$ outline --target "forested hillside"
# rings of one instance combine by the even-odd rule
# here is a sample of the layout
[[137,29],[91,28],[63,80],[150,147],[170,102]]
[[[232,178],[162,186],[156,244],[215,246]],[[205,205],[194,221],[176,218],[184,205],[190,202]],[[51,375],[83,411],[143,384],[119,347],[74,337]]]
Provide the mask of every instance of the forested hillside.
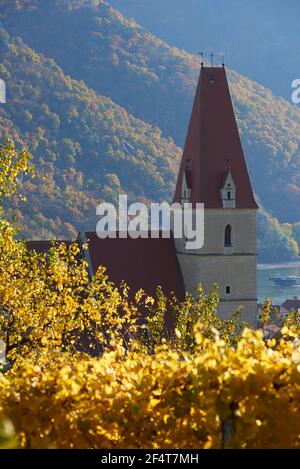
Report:
[[140,25],[171,44],[193,53],[200,51],[206,51],[207,56],[214,50],[216,60],[221,61],[220,52],[224,52],[227,65],[254,80],[272,89],[273,93],[284,97],[290,101],[292,80],[299,77],[300,50],[299,33],[300,0],[251,0],[247,1],[234,0],[111,0],[108,2],[128,18],[134,17]]
[[[200,66],[199,58],[172,47],[141,28],[132,20],[128,20],[105,3],[82,0],[63,0],[47,1],[34,1],[37,6],[9,13],[3,19],[3,23],[13,35],[21,35],[27,44],[47,56],[53,58],[64,71],[75,79],[82,80],[98,93],[110,97],[137,117],[160,128],[166,136],[172,137],[177,145],[183,145]],[[300,110],[281,99],[275,98],[269,90],[234,72],[229,72],[230,83],[247,159],[255,190],[268,210],[282,222],[299,222],[300,216]]]
[[[3,130],[1,137],[11,136],[20,144],[26,143],[34,154],[39,177],[24,187],[29,199],[26,205],[19,201],[21,225],[26,236],[42,237],[57,236],[74,236],[76,231],[85,227],[95,229],[95,206],[101,199],[110,200],[119,192],[126,191],[133,198],[156,199],[171,198],[179,160],[191,108],[200,66],[199,58],[172,47],[150,34],[131,20],[126,19],[106,3],[86,0],[28,0],[2,1],[2,23],[0,76],[8,82],[8,103],[0,108]],[[271,212],[283,222],[298,222],[300,218],[300,112],[282,99],[278,100],[265,88],[229,70],[230,83],[247,160],[255,189],[266,210]],[[260,246],[265,258],[275,255],[288,259],[297,255],[297,249],[291,238],[293,231],[284,233],[276,220],[263,211],[259,218]],[[41,184],[42,173],[47,175]]]
[[34,154],[37,173],[37,178],[24,184],[24,190],[29,200],[24,204],[19,201],[17,206],[23,206],[24,215],[21,219],[21,226],[27,236],[41,237],[75,235],[80,228],[94,229],[96,222],[95,207],[101,200],[112,201],[119,192],[125,191],[133,198],[143,198],[149,200],[155,197],[164,198],[170,196],[180,155],[180,149],[169,139],[163,139],[160,130],[131,116],[122,108],[109,99],[98,95],[82,82],[77,82],[66,76],[53,60],[49,60],[24,45],[20,39],[11,40],[7,34],[2,31],[0,37],[1,42],[0,49],[1,58],[0,73],[9,85],[7,105],[0,107],[1,140],[10,137],[19,145],[26,144]]

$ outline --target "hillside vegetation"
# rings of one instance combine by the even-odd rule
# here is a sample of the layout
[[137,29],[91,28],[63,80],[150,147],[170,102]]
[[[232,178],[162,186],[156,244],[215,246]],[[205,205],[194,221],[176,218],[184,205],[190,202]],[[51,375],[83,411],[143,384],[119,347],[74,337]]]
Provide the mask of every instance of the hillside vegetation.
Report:
[[[57,1],[37,1],[36,9],[19,10],[15,13],[10,13],[3,21],[6,27],[15,35],[21,35],[27,44],[47,56],[53,58],[64,71],[75,79],[84,80],[86,84],[102,95],[108,96],[132,114],[160,128],[164,135],[172,137],[177,145],[183,145],[200,67],[200,58],[172,47],[144,30],[133,20],[128,20],[106,3],[98,2],[99,6],[90,7],[88,1]],[[300,217],[300,110],[282,99],[273,96],[268,89],[234,72],[228,71],[229,80],[248,164],[255,189],[267,210],[282,222],[298,222]]]
[[281,0],[252,0],[246,1],[234,0],[109,0],[110,5],[121,11],[124,16],[136,19],[138,23],[157,36],[171,44],[193,53],[200,51],[205,51],[207,56],[214,50],[215,60],[221,61],[221,51],[225,52],[225,61],[232,68],[254,80],[272,89],[273,93],[284,97],[290,101],[292,80],[299,76],[300,51],[299,46],[299,27],[300,5],[299,0],[289,0],[285,2]]
[[[0,109],[4,130],[2,137],[11,136],[30,147],[38,164],[38,174],[47,173],[46,181],[41,184],[39,178],[26,186],[30,201],[23,210],[22,226],[26,234],[41,237],[74,235],[78,228],[95,226],[95,206],[98,201],[113,198],[124,189],[133,197],[149,199],[171,198],[180,154],[179,146],[183,145],[199,71],[199,58],[170,46],[138,26],[134,20],[128,20],[104,2],[83,0],[27,1],[12,2],[2,1],[2,26],[8,30],[10,37],[3,33],[1,42],[2,60],[0,74],[8,83],[8,103]],[[265,228],[267,223],[270,235],[282,249],[275,249],[277,255],[289,259],[297,255],[297,246],[292,239],[293,231],[286,235],[277,221],[295,223],[300,220],[300,112],[282,99],[278,100],[265,88],[229,70],[229,79],[246,156],[255,189],[266,210],[259,217],[259,235],[264,256],[271,257],[270,243]],[[12,38],[21,35],[22,41]]]
[[9,85],[8,103],[0,108],[1,139],[12,138],[21,146],[25,144],[34,153],[37,176],[34,180],[24,183],[23,190],[28,199],[26,205],[19,200],[17,206],[24,209],[20,214],[20,223],[25,235],[34,237],[75,236],[78,229],[94,229],[96,222],[95,207],[101,200],[114,201],[118,193],[125,191],[130,197],[148,200],[155,197],[162,198],[169,196],[173,186],[181,150],[169,139],[163,139],[160,130],[133,117],[110,99],[96,94],[82,82],[77,82],[66,76],[52,59],[47,59],[25,46],[20,39],[11,40],[2,30],[0,50],[1,58],[0,73]]
[[[151,298],[141,290],[132,298],[126,285],[113,285],[101,266],[91,279],[77,243],[53,245],[48,253],[40,254],[26,248],[26,243],[18,241],[13,237],[14,227],[6,220],[2,207],[2,197],[16,192],[18,176],[28,170],[28,153],[18,153],[12,145],[0,148],[0,292],[1,298],[0,333],[1,345],[0,368],[0,448],[19,447],[29,449],[83,449],[182,448],[195,449],[216,448],[300,448],[299,314],[290,313],[277,339],[266,340],[262,329],[252,330],[243,322],[241,308],[223,320],[217,314],[219,299],[216,287],[206,296],[200,284],[195,298],[188,293],[183,301],[165,297],[160,287]],[[261,325],[270,322],[271,303],[267,301],[260,316]],[[173,320],[167,329],[166,310]]]

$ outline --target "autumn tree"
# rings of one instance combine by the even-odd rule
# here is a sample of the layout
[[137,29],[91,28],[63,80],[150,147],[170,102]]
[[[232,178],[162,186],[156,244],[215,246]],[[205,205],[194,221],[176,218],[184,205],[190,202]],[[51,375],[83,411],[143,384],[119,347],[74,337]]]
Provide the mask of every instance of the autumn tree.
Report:
[[[17,240],[16,233],[1,207],[0,214],[0,330],[5,362],[0,375],[0,443],[3,447],[50,448],[277,448],[285,447],[298,448],[300,444],[300,367],[299,322],[295,316],[289,318],[289,327],[284,327],[278,340],[266,341],[262,330],[252,331],[239,322],[240,310],[225,321],[217,317],[218,296],[217,286],[206,296],[200,285],[196,299],[189,295],[180,303],[174,298],[167,298],[159,286],[154,299],[141,290],[133,298],[126,284],[115,286],[101,267],[91,280],[76,243],[54,245],[47,254],[39,254],[28,250],[25,242]],[[29,170],[28,151],[20,152],[9,142],[0,148],[0,195],[3,199],[16,191],[18,179]],[[167,313],[173,318],[173,330],[167,330],[165,320]],[[268,319],[268,303],[263,316]]]

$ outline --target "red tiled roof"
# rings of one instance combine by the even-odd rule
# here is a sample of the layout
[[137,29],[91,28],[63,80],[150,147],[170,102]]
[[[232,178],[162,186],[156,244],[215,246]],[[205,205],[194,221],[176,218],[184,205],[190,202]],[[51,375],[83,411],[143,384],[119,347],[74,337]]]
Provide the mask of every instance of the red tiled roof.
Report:
[[189,159],[191,167],[191,200],[193,204],[200,202],[204,203],[206,208],[222,208],[220,189],[229,164],[236,187],[236,208],[258,208],[255,201],[240,140],[225,70],[223,67],[203,67],[201,71],[188,130],[174,198],[174,202],[181,202],[181,189],[183,173]]
[[[87,232],[85,234],[89,247],[88,253],[92,264],[92,273],[95,273],[99,266],[105,266],[110,279],[118,286],[124,280],[131,288],[133,293],[142,288],[148,295],[154,295],[156,290],[157,286],[161,286],[165,294],[169,295],[173,291],[178,300],[183,300],[185,296],[185,290],[180,267],[177,259],[174,242],[174,238],[162,238],[160,233],[157,239],[151,237],[134,239],[130,238],[113,238],[100,239],[95,232]],[[39,253],[46,253],[53,245],[53,241],[27,241],[27,249],[34,250]],[[59,243],[62,242],[68,244],[72,241],[54,241]]]
[[300,299],[287,299],[282,305],[282,307],[288,310],[293,310],[298,311],[296,310],[300,309]]
[[52,246],[52,242],[50,241],[27,241],[26,243],[27,249],[31,251],[35,251],[38,253],[45,253],[49,251],[49,250]]
[[185,291],[180,267],[177,259],[174,242],[174,238],[141,238],[133,239],[128,237],[124,239],[119,237],[100,239],[95,232],[87,232],[85,235],[89,247],[88,252],[91,261],[93,274],[99,266],[105,266],[110,279],[118,286],[124,280],[131,289],[132,293],[136,293],[139,289],[143,289],[148,295],[154,295],[156,290],[157,286],[161,286],[165,294],[169,295],[173,291],[178,300],[183,300],[185,296]]
[[53,247],[53,243],[64,243],[68,245],[72,242],[71,241],[65,240],[66,241],[60,240],[49,241],[47,240],[30,240],[26,242],[27,249],[29,250],[33,250],[37,252],[38,253],[44,253],[48,252],[51,247]]

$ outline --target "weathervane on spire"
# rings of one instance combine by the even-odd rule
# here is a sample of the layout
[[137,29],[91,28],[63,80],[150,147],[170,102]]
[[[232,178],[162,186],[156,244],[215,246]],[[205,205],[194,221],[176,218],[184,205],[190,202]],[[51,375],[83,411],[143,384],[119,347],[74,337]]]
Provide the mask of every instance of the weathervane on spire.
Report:
[[[201,58],[201,68],[205,67],[204,66],[204,62],[205,56],[209,56],[210,58],[210,64],[212,69],[214,66],[214,59],[215,55],[212,51],[209,55],[209,52],[198,52],[198,56],[199,54]],[[220,55],[222,59],[222,64],[221,64],[224,69],[225,65],[225,53],[223,52],[219,52],[216,56]],[[218,67],[218,62],[217,65]]]
[[204,65],[204,53],[202,52],[197,53],[201,56],[201,66],[203,69]]
[[225,65],[225,53],[224,52],[220,52],[220,54],[222,58],[222,66],[224,69]]

